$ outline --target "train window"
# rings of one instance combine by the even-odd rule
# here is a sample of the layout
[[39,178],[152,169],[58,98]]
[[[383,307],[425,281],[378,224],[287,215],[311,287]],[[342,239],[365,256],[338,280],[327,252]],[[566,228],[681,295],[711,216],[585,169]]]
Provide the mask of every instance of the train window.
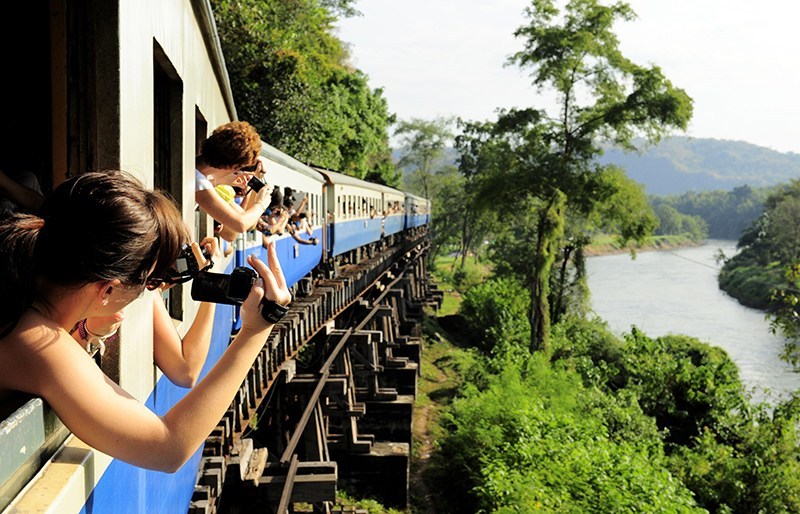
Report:
[[[208,124],[200,109],[196,105],[195,110],[195,149],[194,154],[199,156],[202,143],[207,136]],[[200,209],[199,205],[195,205],[194,214],[194,218],[195,238],[199,241],[204,237],[211,234],[208,229],[209,216]]]
[[[181,208],[183,202],[182,173],[183,126],[181,122],[183,109],[182,101],[183,95],[183,84],[175,69],[160,46],[154,42],[153,64],[154,122],[153,130],[154,152],[153,175],[154,187],[168,192]],[[175,287],[164,293],[166,304],[172,318],[183,320],[183,288]]]

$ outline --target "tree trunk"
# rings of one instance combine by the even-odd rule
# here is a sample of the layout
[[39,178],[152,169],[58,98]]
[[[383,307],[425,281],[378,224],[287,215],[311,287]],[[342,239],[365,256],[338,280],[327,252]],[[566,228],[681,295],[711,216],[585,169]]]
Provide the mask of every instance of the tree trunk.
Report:
[[563,307],[565,292],[567,285],[566,280],[569,262],[574,248],[571,244],[564,247],[564,255],[559,274],[558,289],[551,313],[551,319],[552,323],[557,323],[565,310],[564,305]]
[[549,282],[550,274],[559,242],[563,234],[564,224],[564,212],[566,197],[561,191],[557,190],[549,200],[546,206],[540,211],[537,232],[537,243],[533,263],[534,267],[532,276],[530,321],[531,329],[530,353],[540,350],[549,351],[550,312],[549,305]]
[[469,214],[465,212],[463,218],[461,234],[461,247],[462,251],[461,256],[461,267],[463,271],[466,259],[466,255],[468,250],[471,238],[469,234]]

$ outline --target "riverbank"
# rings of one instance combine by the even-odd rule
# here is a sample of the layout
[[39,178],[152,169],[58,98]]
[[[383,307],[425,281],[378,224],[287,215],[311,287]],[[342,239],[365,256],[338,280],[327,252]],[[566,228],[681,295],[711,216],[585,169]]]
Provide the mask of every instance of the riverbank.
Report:
[[665,250],[694,247],[702,246],[706,241],[693,241],[689,237],[681,235],[649,236],[646,242],[640,247],[634,247],[629,245],[624,247],[620,246],[615,237],[608,235],[603,235],[595,238],[584,250],[586,256],[593,256],[608,255],[628,253],[634,250],[638,252]]

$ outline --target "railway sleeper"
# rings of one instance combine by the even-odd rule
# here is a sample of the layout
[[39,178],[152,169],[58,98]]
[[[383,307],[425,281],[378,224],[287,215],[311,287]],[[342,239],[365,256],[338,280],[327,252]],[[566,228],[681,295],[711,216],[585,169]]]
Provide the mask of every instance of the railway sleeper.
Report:
[[[338,467],[336,462],[299,462],[292,485],[290,501],[294,503],[300,502],[315,503],[330,501],[335,501],[338,476]],[[269,464],[265,467],[263,475],[258,480],[258,491],[265,496],[266,501],[270,504],[277,505],[283,492],[287,477],[286,472],[288,468],[275,464]]]

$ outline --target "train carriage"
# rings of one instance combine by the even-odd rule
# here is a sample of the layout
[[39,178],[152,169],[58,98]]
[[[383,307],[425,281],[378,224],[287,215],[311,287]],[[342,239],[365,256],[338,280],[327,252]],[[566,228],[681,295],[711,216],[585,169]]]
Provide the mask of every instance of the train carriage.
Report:
[[410,229],[420,227],[428,224],[430,220],[430,201],[422,197],[410,193],[406,193],[405,208],[405,229]]
[[405,199],[406,193],[389,187],[382,187],[384,208],[385,224],[384,236],[388,237],[403,231],[405,227],[404,211],[405,209]]
[[[45,193],[66,178],[89,169],[119,168],[131,172],[148,185],[166,189],[174,197],[197,240],[212,233],[212,223],[195,207],[193,168],[198,145],[214,127],[237,118],[209,4],[201,0],[125,0],[117,2],[34,2],[18,4],[17,16],[25,21],[26,33],[36,35],[25,40],[26,49],[22,52],[15,34],[4,32],[4,56],[23,80],[6,81],[4,107],[13,124],[4,124],[5,153],[2,166],[25,165],[35,173]],[[15,460],[4,459],[0,479],[0,507],[9,511],[66,512],[187,512],[194,491],[202,448],[176,473],[168,474],[136,468],[92,449],[69,433],[41,399],[27,399],[3,424],[2,455],[16,454]],[[153,364],[152,308],[149,301],[136,301],[127,307],[119,346],[96,358],[106,374],[159,415],[180,400],[187,390],[170,383]],[[165,300],[179,333],[185,333],[199,306],[190,299],[188,284],[174,288]],[[227,347],[234,314],[232,307],[220,305],[216,312],[213,336],[205,373]],[[227,263],[229,272],[235,263],[232,256]]]
[[[328,230],[326,251],[329,257],[334,258],[353,252],[363,247],[377,243],[381,240],[383,231],[382,214],[384,208],[382,186],[329,170],[320,170],[326,179],[325,197],[328,221]],[[351,261],[358,259],[354,257]]]
[[[323,187],[326,179],[318,172],[265,143],[262,146],[261,158],[266,172],[265,180],[270,187],[278,186],[283,192],[288,186],[293,192],[295,208],[302,202],[303,197],[307,198],[304,210],[313,232],[312,235],[301,234],[303,239],[316,238],[317,245],[305,245],[294,240],[288,232],[278,235],[276,243],[278,256],[284,268],[287,285],[291,287],[298,283],[301,279],[310,275],[313,269],[320,264],[323,252]],[[236,260],[242,266],[246,261],[246,253],[255,252],[260,258],[265,259],[266,255],[260,234],[251,234],[245,251]]]

